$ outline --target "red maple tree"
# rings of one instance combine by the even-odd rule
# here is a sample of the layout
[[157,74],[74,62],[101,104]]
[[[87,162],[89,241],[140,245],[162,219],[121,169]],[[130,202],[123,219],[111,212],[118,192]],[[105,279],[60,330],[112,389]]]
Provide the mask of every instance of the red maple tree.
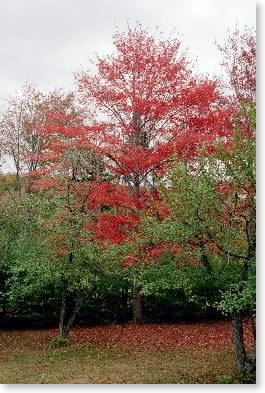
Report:
[[[138,208],[143,205],[146,192],[155,189],[155,176],[165,170],[173,156],[177,155],[184,160],[188,160],[196,155],[197,147],[214,139],[218,136],[229,135],[231,130],[230,117],[232,110],[224,105],[224,100],[218,89],[218,82],[194,75],[186,54],[180,50],[181,43],[178,39],[164,40],[153,37],[139,26],[134,29],[129,29],[128,34],[117,33],[113,38],[116,51],[113,55],[97,59],[97,69],[95,73],[85,72],[77,75],[77,79],[82,101],[88,110],[93,109],[93,116],[88,117],[90,136],[89,142],[84,138],[83,143],[91,147],[91,134],[94,133],[94,150],[105,156],[105,164],[110,172],[116,175],[117,183],[126,185],[134,198],[138,199]],[[111,190],[100,186],[100,194]],[[131,206],[135,208],[136,199],[131,200]],[[128,192],[125,187],[123,189],[128,199]],[[119,186],[119,198],[122,199],[121,190]]]
[[[115,54],[104,57],[97,57],[96,72],[88,71],[76,75],[82,102],[88,112],[87,129],[95,136],[92,144],[84,138],[83,143],[101,154],[104,158],[106,166],[115,179],[115,191],[99,184],[96,194],[100,196],[99,201],[112,207],[111,214],[101,214],[96,228],[99,238],[115,242],[129,241],[128,231],[132,232],[140,221],[131,219],[136,215],[152,211],[150,199],[154,202],[154,192],[156,188],[156,176],[165,172],[175,155],[186,161],[196,157],[198,146],[206,144],[220,136],[230,135],[231,129],[230,121],[233,108],[225,106],[225,101],[220,93],[218,82],[194,74],[186,53],[181,48],[181,42],[177,39],[155,38],[139,25],[135,28],[129,28],[128,33],[115,33],[114,38]],[[116,199],[110,194],[116,193]],[[119,209],[116,203],[119,199]],[[131,221],[129,226],[125,221]]]

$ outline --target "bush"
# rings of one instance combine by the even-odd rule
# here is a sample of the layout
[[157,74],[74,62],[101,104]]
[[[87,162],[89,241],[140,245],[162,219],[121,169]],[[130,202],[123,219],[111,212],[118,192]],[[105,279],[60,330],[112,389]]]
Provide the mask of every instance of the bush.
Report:
[[52,339],[51,344],[54,347],[61,347],[68,346],[69,344],[69,340],[66,338],[58,336],[57,336]]

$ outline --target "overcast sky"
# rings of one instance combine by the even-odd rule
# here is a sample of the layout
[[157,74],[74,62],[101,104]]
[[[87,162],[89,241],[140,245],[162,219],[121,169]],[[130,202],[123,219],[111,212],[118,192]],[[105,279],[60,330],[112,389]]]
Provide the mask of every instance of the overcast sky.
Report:
[[237,23],[239,27],[246,25],[255,26],[255,1],[251,0],[0,0],[0,73],[1,77],[0,90],[0,98],[4,98],[26,81],[31,81],[35,83],[42,89],[48,89],[59,87],[70,89],[74,87],[73,72],[89,64],[88,59],[98,52],[99,54],[112,51],[112,36],[117,26],[120,30],[126,30],[127,21],[132,26],[139,20],[143,25],[155,30],[156,25],[167,34],[174,30],[181,35],[184,47],[188,47],[190,56],[198,59],[198,67],[202,72],[218,73],[218,65],[219,59],[213,41],[223,41],[228,28],[234,29]]

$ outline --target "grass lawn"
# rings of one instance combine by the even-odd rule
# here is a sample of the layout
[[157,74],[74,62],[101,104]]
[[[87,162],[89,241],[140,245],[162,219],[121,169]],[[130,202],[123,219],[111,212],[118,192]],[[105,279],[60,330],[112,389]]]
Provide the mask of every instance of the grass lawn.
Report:
[[[235,361],[231,345],[224,345],[221,349],[216,330],[218,324],[214,324],[207,326],[203,324],[179,325],[114,325],[107,327],[85,328],[74,328],[70,338],[70,345],[56,348],[51,345],[51,338],[57,334],[55,329],[44,330],[0,331],[0,384],[14,384],[18,383],[27,384],[90,384],[184,384],[237,383],[235,376]],[[188,329],[194,332],[193,340],[188,340],[191,336]],[[205,342],[207,330],[210,344]],[[226,325],[221,325],[220,330],[225,330]],[[229,343],[231,337],[223,336]],[[177,332],[182,332],[183,338]],[[213,345],[216,340],[216,346]]]

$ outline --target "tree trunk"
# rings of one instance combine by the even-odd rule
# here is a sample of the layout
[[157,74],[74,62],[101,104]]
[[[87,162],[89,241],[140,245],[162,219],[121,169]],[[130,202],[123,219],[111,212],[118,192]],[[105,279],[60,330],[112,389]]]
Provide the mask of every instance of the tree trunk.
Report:
[[140,290],[140,288],[135,281],[133,289],[133,322],[136,323],[141,323],[142,321],[142,298]]
[[64,286],[62,297],[62,301],[60,314],[59,327],[59,337],[62,338],[66,338],[65,324],[66,308],[66,304],[67,292],[65,287]]
[[244,374],[245,370],[246,362],[246,356],[244,343],[243,336],[243,330],[242,319],[240,315],[236,314],[234,314],[232,318],[233,338],[234,349],[235,351],[237,361],[238,369],[240,373],[240,374]]
[[81,303],[81,298],[78,294],[77,297],[76,297],[73,309],[72,314],[69,319],[67,323],[66,324],[65,330],[66,338],[69,334],[70,328],[71,328],[74,322],[75,321],[80,309]]
[[233,340],[234,348],[236,356],[237,364],[239,373],[242,375],[250,374],[254,372],[255,370],[256,359],[255,354],[255,349],[251,357],[252,358],[248,360],[246,355],[244,342],[243,335],[243,328],[242,317],[238,314],[234,314],[232,317],[233,336]]
[[68,318],[69,311],[67,314],[67,293],[66,289],[64,289],[62,298],[62,302],[60,315],[59,328],[59,337],[62,338],[67,338],[69,334],[71,328],[79,312],[81,304],[81,298],[79,294],[77,296],[74,302],[74,304],[73,309],[71,313]]
[[20,171],[19,167],[17,165],[16,170],[16,175],[15,188],[15,192],[16,190],[19,194],[20,196],[21,194],[21,186]]

